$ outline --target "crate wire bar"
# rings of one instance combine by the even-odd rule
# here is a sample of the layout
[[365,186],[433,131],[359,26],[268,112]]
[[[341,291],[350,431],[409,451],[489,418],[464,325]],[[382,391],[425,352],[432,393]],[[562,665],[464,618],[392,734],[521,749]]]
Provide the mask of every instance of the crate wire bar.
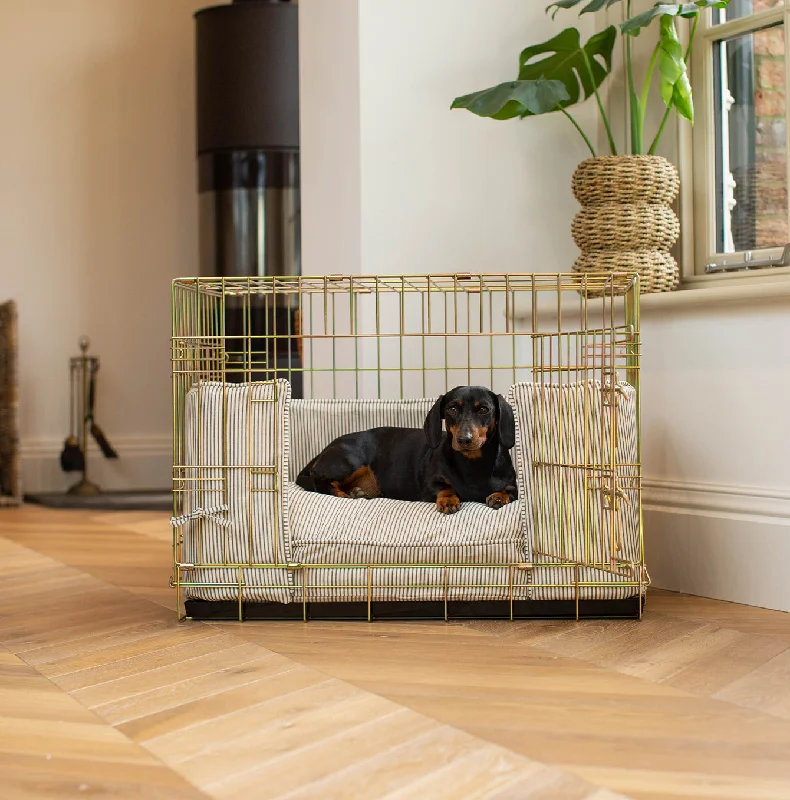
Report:
[[[580,589],[598,586],[631,588],[641,598],[650,582],[644,561],[641,503],[641,447],[639,397],[640,328],[638,275],[630,273],[574,274],[538,273],[469,273],[441,275],[322,276],[176,279],[172,285],[173,491],[174,517],[195,506],[205,508],[204,494],[226,493],[230,472],[238,469],[269,479],[265,488],[250,489],[248,503],[256,490],[273,494],[275,515],[282,507],[278,461],[238,466],[227,460],[227,414],[223,413],[223,453],[220,463],[188,463],[185,424],[186,396],[208,382],[222,384],[224,413],[228,386],[258,383],[272,386],[269,398],[248,401],[278,404],[282,378],[293,384],[298,374],[305,398],[394,399],[437,397],[458,384],[482,384],[505,396],[510,385],[525,382],[556,389],[536,395],[535,419],[556,418],[558,426],[532,424],[533,447],[532,561],[501,564],[408,564],[440,573],[446,619],[449,589],[477,584],[449,583],[449,573],[489,567],[507,571],[508,579],[485,585],[506,591],[513,618],[514,573],[539,573],[539,567],[563,570],[560,583],[530,582],[532,588],[567,588],[579,611]],[[308,580],[327,571],[366,569],[368,620],[377,579],[388,570],[405,568],[403,564],[331,564],[289,563],[273,538],[273,558],[265,563],[255,558],[256,531],[249,513],[247,559],[229,559],[224,545],[222,559],[205,559],[198,541],[185,559],[185,529],[174,528],[174,569],[172,582],[179,594],[179,616],[191,589],[219,586],[238,590],[238,616],[243,620],[245,576],[251,570],[284,570],[302,575],[297,597],[307,621],[311,590],[343,588]],[[623,381],[635,391],[636,457],[624,463],[618,447]],[[600,388],[601,413],[608,425],[590,425],[589,392],[585,390],[583,413],[573,414],[565,387],[592,382]],[[625,558],[618,523],[624,503],[638,524],[638,544]],[[233,570],[233,581],[202,581],[202,571]],[[583,486],[584,508],[566,501],[573,481]],[[587,568],[607,572],[606,583],[583,578]],[[277,424],[268,432],[278,453],[282,445]],[[247,435],[251,453],[253,438],[264,434],[248,422]],[[293,582],[267,585],[293,591]],[[596,492],[601,502],[588,500]]]

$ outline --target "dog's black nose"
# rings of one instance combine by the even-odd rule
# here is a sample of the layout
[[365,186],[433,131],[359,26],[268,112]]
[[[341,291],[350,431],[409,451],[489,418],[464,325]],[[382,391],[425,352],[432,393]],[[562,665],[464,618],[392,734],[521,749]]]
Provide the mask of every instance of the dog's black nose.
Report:
[[473,439],[472,433],[460,433],[457,438],[458,442],[463,445],[467,445],[471,443]]

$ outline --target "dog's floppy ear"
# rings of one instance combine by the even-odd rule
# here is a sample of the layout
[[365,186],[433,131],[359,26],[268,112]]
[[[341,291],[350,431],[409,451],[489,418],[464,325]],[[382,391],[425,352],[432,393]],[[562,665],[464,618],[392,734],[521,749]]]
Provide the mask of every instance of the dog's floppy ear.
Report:
[[497,411],[497,425],[500,442],[503,447],[508,450],[514,447],[516,438],[514,413],[509,403],[500,395],[496,395]]
[[439,447],[441,443],[443,430],[442,425],[444,413],[445,399],[445,395],[442,395],[435,403],[426,417],[424,425],[424,430],[430,447],[435,448]]

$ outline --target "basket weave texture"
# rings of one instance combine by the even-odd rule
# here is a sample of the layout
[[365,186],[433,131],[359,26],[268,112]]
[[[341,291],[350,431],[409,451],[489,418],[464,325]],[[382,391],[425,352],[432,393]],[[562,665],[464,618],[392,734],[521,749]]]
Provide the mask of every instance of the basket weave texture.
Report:
[[19,456],[18,417],[17,333],[17,311],[15,302],[11,300],[0,305],[0,506],[19,505],[22,499]]
[[573,176],[572,189],[582,208],[573,221],[572,232],[574,240],[582,253],[575,263],[574,270],[581,273],[626,270],[640,272],[641,293],[672,291],[680,280],[677,264],[669,252],[680,234],[679,220],[670,205],[679,192],[680,183],[676,168],[664,158],[655,156],[606,156],[588,159],[580,164]]
[[679,235],[679,221],[672,209],[664,206],[641,203],[637,204],[611,204],[585,207],[577,215],[572,224],[572,234],[575,242],[582,251],[600,251],[665,250],[667,242],[674,243]]
[[[677,285],[678,280],[676,262],[671,255],[657,251],[634,251],[636,252],[612,253],[606,258],[606,269],[610,271],[623,272],[637,272],[640,276],[640,293],[672,291]],[[589,272],[600,274],[603,266],[597,253],[589,256],[581,255],[574,264],[574,271],[580,274]],[[595,296],[592,292],[587,291],[587,296]]]

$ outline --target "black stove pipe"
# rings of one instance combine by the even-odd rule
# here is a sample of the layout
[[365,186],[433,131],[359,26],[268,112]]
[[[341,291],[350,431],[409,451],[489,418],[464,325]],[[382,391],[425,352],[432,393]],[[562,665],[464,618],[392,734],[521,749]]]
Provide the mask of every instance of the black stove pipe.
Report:
[[[202,9],[196,13],[197,138],[201,275],[235,277],[297,275],[301,273],[299,142],[298,6],[269,0],[235,0],[230,4]],[[232,337],[228,342],[230,379],[259,380],[274,378],[274,365],[278,376],[290,379],[294,396],[301,396],[301,375],[297,344],[298,315],[287,297],[269,298],[258,295],[248,305],[228,297],[226,305],[226,334]],[[290,337],[273,341],[249,337],[276,335]]]

